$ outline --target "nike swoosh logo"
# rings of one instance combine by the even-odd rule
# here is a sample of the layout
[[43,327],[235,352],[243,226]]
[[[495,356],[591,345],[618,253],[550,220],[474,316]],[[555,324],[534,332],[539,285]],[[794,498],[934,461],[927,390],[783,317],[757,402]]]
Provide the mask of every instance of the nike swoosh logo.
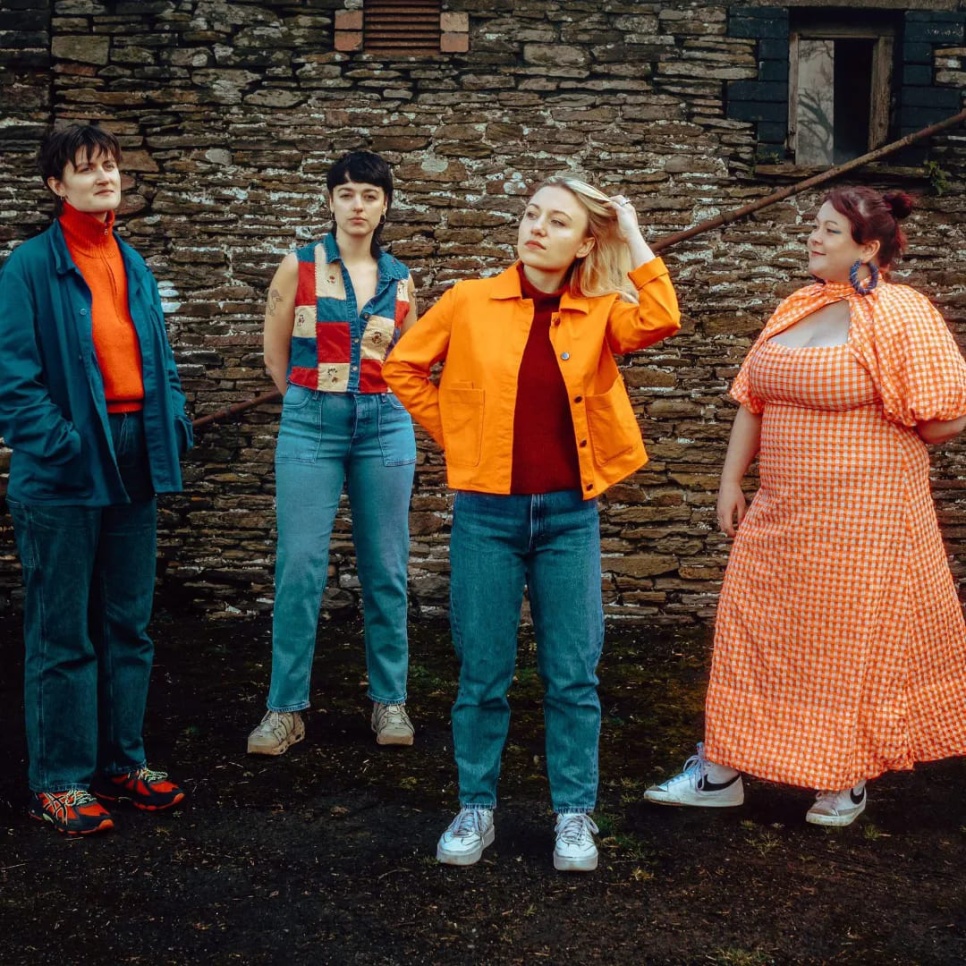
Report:
[[714,783],[709,780],[705,775],[698,784],[698,790],[711,793],[723,790],[733,785],[741,777],[739,773],[727,782],[721,783]]

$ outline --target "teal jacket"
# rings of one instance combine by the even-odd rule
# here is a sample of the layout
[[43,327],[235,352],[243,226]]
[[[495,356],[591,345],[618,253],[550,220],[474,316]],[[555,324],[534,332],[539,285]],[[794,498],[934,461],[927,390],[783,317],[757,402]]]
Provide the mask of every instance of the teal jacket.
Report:
[[[0,269],[0,435],[12,451],[7,497],[23,504],[104,506],[129,502],[118,469],[110,432],[104,387],[93,344],[90,289],[71,258],[60,225],[55,221],[47,231],[17,247]],[[192,431],[172,351],[168,341],[157,283],[140,254],[118,237],[128,281],[129,305],[141,350],[144,397],[143,419],[152,481],[157,493],[180,491],[182,483],[179,459],[192,445]]]

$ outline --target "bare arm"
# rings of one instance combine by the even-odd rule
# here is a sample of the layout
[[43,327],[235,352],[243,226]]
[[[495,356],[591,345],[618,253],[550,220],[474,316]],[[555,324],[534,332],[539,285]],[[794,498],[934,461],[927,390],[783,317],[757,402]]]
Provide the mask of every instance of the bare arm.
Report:
[[733,537],[746,512],[746,500],[740,483],[759,450],[762,417],[741,406],[735,418],[722,471],[717,503],[717,515],[720,528],[728,537]]
[[966,416],[962,416],[952,420],[927,420],[917,423],[916,429],[923,441],[929,444],[937,444],[946,442],[958,435],[966,428]]
[[270,284],[266,305],[264,332],[264,358],[265,366],[277,389],[285,395],[291,340],[294,328],[295,301],[298,277],[298,263],[295,254],[289,254],[283,259]]
[[400,332],[404,335],[418,319],[418,307],[415,286],[411,275],[408,281],[410,307],[406,318],[402,324]]

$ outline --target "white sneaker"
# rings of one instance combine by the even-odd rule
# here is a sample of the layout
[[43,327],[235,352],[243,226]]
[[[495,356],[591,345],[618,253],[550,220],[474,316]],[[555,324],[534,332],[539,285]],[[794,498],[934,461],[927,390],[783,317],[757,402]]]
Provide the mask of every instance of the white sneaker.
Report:
[[281,755],[292,745],[302,740],[306,734],[302,715],[298,712],[279,712],[269,710],[260,723],[248,736],[247,750],[248,754]]
[[442,863],[463,866],[474,864],[479,860],[484,849],[494,842],[495,832],[492,809],[470,808],[463,807],[439,840],[437,848],[437,860]]
[[404,704],[400,703],[383,704],[378,702],[374,702],[371,720],[371,726],[376,735],[376,742],[381,745],[397,745],[412,746],[414,739],[414,728],[405,710]]
[[644,793],[645,800],[658,804],[680,806],[715,807],[729,807],[741,805],[744,801],[743,786],[740,773],[736,771],[732,778],[722,782],[713,782],[708,778],[709,762],[704,758],[702,742],[697,747],[698,753],[687,760],[681,773],[662,783],[650,786]]
[[849,825],[866,809],[867,797],[865,789],[866,781],[862,780],[851,788],[838,791],[818,791],[815,802],[806,814],[807,823],[825,826],[844,827]]
[[593,837],[599,830],[589,815],[582,813],[557,815],[555,828],[556,840],[553,856],[554,866],[557,871],[572,871],[587,872],[595,870],[598,864],[598,850]]

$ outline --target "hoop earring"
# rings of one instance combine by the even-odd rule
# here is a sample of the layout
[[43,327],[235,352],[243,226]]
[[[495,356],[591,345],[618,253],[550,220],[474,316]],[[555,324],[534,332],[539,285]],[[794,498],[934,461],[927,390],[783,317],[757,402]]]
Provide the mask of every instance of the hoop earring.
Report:
[[857,294],[864,296],[872,292],[876,287],[879,281],[880,275],[879,269],[876,264],[871,262],[866,264],[871,274],[869,278],[863,286],[858,277],[858,272],[863,263],[859,260],[857,260],[851,267],[849,276],[851,285]]

